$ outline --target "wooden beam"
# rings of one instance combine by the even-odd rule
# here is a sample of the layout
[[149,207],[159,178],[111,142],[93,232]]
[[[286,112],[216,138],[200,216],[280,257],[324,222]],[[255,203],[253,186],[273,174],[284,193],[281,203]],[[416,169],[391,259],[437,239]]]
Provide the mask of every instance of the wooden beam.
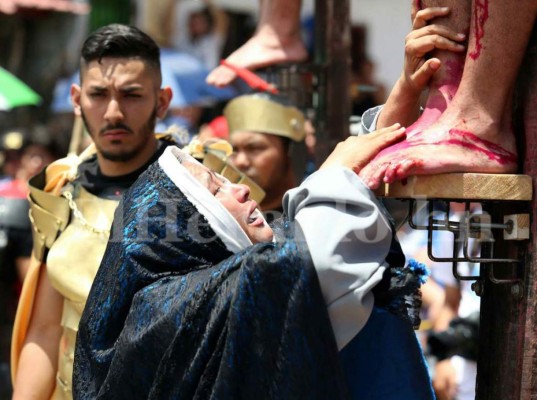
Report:
[[349,85],[350,81],[350,9],[349,0],[315,0],[315,64],[318,69],[317,80],[317,94],[315,107],[317,115],[315,117],[317,142],[315,152],[315,157],[319,166],[332,151],[337,143],[348,137],[350,132],[349,120],[351,111],[351,106]]
[[409,199],[438,199],[467,200],[528,201],[532,201],[532,177],[527,175],[500,174],[455,173],[421,176],[411,176],[404,182],[396,182],[392,184],[385,184],[375,191],[376,195],[382,197]]
[[[477,372],[476,400],[527,400],[537,398],[537,271],[536,253],[537,247],[537,228],[535,214],[537,198],[525,207],[531,213],[530,240],[520,242],[514,241],[504,242],[502,236],[498,235],[494,244],[495,256],[503,256],[514,257],[521,260],[521,264],[510,266],[493,265],[497,273],[508,277],[521,279],[521,284],[497,284],[486,278],[484,282],[481,304],[480,341]],[[513,119],[522,171],[534,179],[537,174],[537,25],[535,25],[525,59],[519,74],[514,102],[515,109]],[[511,214],[513,210],[506,210],[507,203],[503,203],[489,209],[490,215],[498,214],[498,217]]]
[[[524,268],[524,276],[525,282],[524,293],[525,297],[522,303],[522,317],[517,321],[520,325],[517,333],[518,339],[510,338],[517,345],[516,352],[521,360],[518,367],[521,371],[519,399],[533,399],[537,398],[537,299],[537,259],[536,255],[537,247],[537,220],[536,215],[537,199],[534,199],[531,205],[532,215],[530,229],[530,240],[526,247],[526,262]],[[523,171],[535,179],[537,175],[537,24],[535,24],[517,89],[518,93],[515,103],[520,110],[518,118],[514,120],[520,124],[521,137],[517,138],[520,144],[519,153],[523,161]]]

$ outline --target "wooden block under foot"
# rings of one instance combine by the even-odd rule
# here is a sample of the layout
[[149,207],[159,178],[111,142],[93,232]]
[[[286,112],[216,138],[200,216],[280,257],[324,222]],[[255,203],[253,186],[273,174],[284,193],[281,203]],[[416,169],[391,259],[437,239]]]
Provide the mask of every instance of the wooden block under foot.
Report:
[[390,184],[383,184],[375,192],[376,196],[383,197],[409,199],[436,199],[467,200],[532,201],[532,177],[527,175],[505,174],[452,173],[446,174],[411,176],[404,182],[397,182]]

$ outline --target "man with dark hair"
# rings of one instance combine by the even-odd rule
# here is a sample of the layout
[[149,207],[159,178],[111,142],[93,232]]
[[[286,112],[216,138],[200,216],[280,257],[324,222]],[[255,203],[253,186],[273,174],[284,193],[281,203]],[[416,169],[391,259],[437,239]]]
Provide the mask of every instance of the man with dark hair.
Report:
[[72,399],[71,387],[73,355],[79,319],[95,274],[99,266],[108,239],[114,211],[120,197],[146,168],[160,156],[170,141],[157,139],[154,130],[157,117],[163,117],[168,108],[172,95],[170,88],[161,88],[160,51],[153,39],[136,28],[115,23],[101,28],[89,35],[81,51],[80,85],[72,85],[71,92],[75,115],[82,117],[94,144],[78,157],[69,157],[53,163],[42,173],[30,181],[30,211],[34,236],[34,245],[32,263],[24,285],[17,313],[12,346],[12,369],[15,393],[14,398]]

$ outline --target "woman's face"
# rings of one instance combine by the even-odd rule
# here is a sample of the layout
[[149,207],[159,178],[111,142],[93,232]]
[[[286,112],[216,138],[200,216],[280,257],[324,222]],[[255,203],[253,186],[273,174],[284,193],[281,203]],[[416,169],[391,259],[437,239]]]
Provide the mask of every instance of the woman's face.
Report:
[[249,198],[250,189],[246,185],[240,184],[234,184],[222,177],[216,174],[203,165],[197,163],[186,161],[181,162],[196,179],[212,193],[228,211],[234,218],[253,243],[266,242],[272,241],[273,237],[273,232],[265,220],[258,208],[258,204],[253,200]]

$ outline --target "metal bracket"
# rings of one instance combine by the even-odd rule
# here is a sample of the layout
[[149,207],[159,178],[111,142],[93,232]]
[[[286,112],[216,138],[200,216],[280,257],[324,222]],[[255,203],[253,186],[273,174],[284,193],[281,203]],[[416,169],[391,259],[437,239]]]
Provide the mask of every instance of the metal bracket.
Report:
[[[492,222],[490,214],[473,212],[470,205],[476,201],[466,200],[462,201],[445,199],[441,200],[427,199],[418,201],[426,202],[427,214],[426,223],[418,223],[420,212],[426,207],[417,207],[418,200],[409,198],[409,225],[414,229],[427,230],[427,250],[430,260],[438,262],[451,262],[453,266],[453,274],[457,280],[473,280],[478,281],[483,280],[483,270],[490,281],[496,284],[514,284],[518,289],[523,288],[522,282],[519,278],[507,279],[499,279],[494,272],[494,264],[521,264],[522,260],[511,258],[494,258],[493,254],[495,240],[493,230],[503,231],[504,240],[524,240],[529,238],[529,214],[514,214],[505,216],[503,223]],[[434,231],[447,231],[453,235],[453,257],[440,257],[433,254]],[[480,263],[482,267],[479,275],[464,275],[459,272],[458,265],[463,262],[472,263]],[[460,217],[455,220],[449,218],[452,214],[451,203],[464,203],[464,211],[459,213]],[[482,284],[476,283],[476,294],[478,288],[482,288]],[[513,295],[521,295],[520,290]]]

